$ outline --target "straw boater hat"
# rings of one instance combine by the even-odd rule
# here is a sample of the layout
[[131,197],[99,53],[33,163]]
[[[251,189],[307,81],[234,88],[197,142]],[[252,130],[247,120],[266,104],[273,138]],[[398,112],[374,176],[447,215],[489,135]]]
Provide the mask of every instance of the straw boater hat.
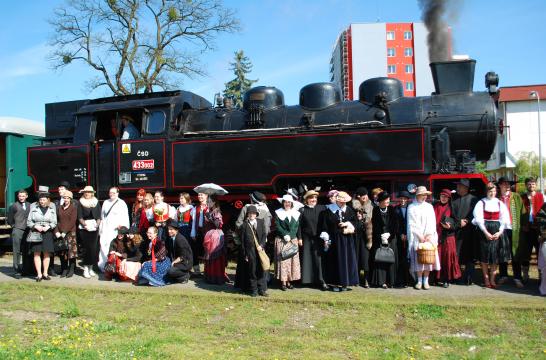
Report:
[[66,190],[63,195],[63,196],[68,197],[72,199],[73,199],[73,193],[71,191],[67,190]]
[[90,185],[86,186],[81,190],[80,189],[79,193],[84,193],[88,192],[95,193],[95,191],[92,186],[88,186]]
[[338,193],[336,197],[336,201],[347,203],[348,202],[352,199],[346,192],[342,191]]
[[425,186],[418,186],[415,194],[416,196],[421,195],[431,195],[432,193],[430,191],[429,192]]
[[308,200],[306,199],[312,196],[318,196],[319,194],[318,192],[313,190],[310,190],[305,193],[303,198],[305,199],[303,200]]

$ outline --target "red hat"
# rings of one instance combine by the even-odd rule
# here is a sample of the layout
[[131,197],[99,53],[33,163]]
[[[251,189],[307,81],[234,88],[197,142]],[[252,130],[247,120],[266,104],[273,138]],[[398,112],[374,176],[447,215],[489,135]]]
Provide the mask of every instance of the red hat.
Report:
[[451,198],[452,192],[451,194],[451,190],[447,189],[442,189],[440,193],[440,195],[444,195],[450,198]]

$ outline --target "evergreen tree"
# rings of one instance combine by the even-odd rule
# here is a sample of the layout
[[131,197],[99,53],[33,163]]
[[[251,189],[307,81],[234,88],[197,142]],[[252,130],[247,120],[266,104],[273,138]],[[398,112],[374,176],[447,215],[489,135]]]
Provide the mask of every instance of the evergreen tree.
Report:
[[258,79],[254,80],[247,79],[247,75],[252,71],[252,65],[248,57],[244,55],[243,49],[235,52],[235,62],[230,63],[231,67],[230,70],[234,70],[235,78],[225,84],[224,97],[232,99],[233,106],[237,108],[241,108],[243,104],[243,94],[251,88],[252,84],[258,81]]

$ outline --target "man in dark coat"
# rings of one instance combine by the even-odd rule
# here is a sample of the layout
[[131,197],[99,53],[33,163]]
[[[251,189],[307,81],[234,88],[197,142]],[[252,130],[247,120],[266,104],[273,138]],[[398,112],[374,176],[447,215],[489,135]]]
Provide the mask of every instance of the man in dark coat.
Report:
[[30,209],[30,204],[27,200],[28,194],[26,190],[19,190],[17,194],[17,201],[12,204],[8,210],[7,221],[12,228],[11,237],[13,252],[13,268],[15,272],[14,278],[21,278],[23,271],[23,258],[27,255],[23,248],[23,241],[27,226],[27,220]]
[[478,199],[469,193],[470,183],[468,179],[462,179],[457,183],[457,193],[459,197],[452,202],[452,215],[455,222],[456,240],[456,248],[460,264],[465,264],[465,270],[462,279],[463,283],[469,285],[473,284],[474,262],[478,255],[478,246],[475,236],[475,227],[472,223],[473,217],[473,211]]
[[170,259],[171,257],[171,268],[168,270],[167,275],[171,282],[186,283],[190,276],[190,271],[193,265],[193,257],[192,250],[186,238],[180,233],[179,234],[178,224],[175,220],[170,219],[167,224],[167,229],[168,237],[165,242],[165,245]]
[[398,267],[396,277],[396,282],[395,286],[400,287],[406,287],[410,276],[409,270],[407,236],[407,209],[411,195],[406,191],[400,191],[398,195],[399,204],[394,208],[396,216],[398,220],[397,248],[398,254]]
[[[258,211],[255,205],[249,205],[246,210],[246,218],[241,227],[241,259],[245,262],[247,266],[238,267],[238,270],[244,272],[238,276],[240,280],[247,278],[248,282],[241,280],[241,289],[249,291],[251,296],[268,296],[267,291],[267,281],[266,274],[269,269],[263,269],[259,257],[258,251],[264,248],[266,243],[266,231],[264,219],[257,219]],[[249,284],[246,290],[244,284]]]
[[311,190],[305,193],[304,198],[305,206],[299,210],[302,215],[299,221],[302,238],[300,254],[300,259],[302,278],[301,277],[302,284],[313,284],[324,290],[328,289],[323,277],[322,260],[324,252],[324,246],[323,241],[318,237],[319,215],[327,208],[323,205],[317,205],[318,192]]

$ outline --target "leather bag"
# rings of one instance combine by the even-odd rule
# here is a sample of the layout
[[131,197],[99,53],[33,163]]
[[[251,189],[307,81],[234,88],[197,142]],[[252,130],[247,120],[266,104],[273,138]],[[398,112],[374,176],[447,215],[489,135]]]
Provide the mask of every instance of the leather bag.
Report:
[[388,246],[383,245],[377,249],[375,255],[375,262],[378,263],[394,264],[395,260],[395,255],[393,250]]

